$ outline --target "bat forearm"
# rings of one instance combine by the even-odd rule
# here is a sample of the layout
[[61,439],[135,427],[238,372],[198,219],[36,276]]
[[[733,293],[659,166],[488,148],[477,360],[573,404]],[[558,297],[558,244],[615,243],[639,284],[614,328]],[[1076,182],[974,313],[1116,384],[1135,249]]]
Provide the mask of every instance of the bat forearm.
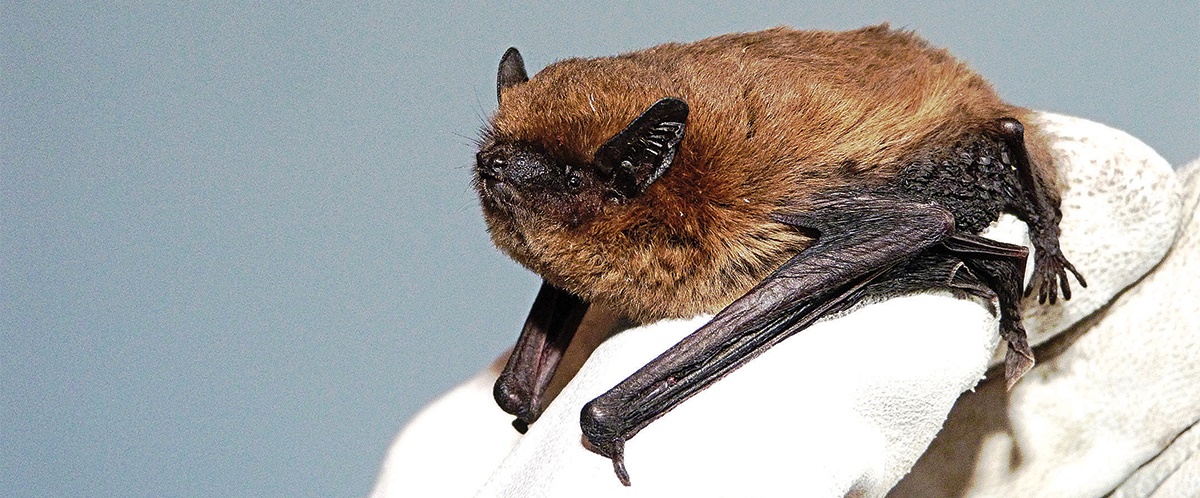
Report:
[[544,281],[517,342],[494,388],[494,397],[503,410],[516,416],[514,426],[522,432],[539,417],[543,408],[543,395],[589,306],[587,302]]

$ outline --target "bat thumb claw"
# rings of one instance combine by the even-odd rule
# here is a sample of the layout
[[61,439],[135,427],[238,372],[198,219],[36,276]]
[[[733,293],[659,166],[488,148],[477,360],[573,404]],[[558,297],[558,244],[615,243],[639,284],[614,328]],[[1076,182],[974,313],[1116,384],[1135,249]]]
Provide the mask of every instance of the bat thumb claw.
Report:
[[610,447],[611,457],[614,471],[617,477],[622,484],[627,487],[631,486],[630,476],[625,466],[623,455],[624,451],[624,440],[617,438]]

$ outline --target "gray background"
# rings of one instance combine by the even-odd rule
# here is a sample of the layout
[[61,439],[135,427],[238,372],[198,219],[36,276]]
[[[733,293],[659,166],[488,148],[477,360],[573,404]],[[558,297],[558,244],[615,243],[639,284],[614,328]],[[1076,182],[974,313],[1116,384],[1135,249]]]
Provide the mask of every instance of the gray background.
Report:
[[688,6],[681,2],[564,5],[408,4],[321,6],[275,3],[256,7],[227,5],[87,6],[5,2],[0,6],[2,99],[0,161],[0,496],[348,496],[365,494],[392,435],[422,404],[478,369],[511,343],[537,288],[537,279],[490,248],[469,184],[473,137],[494,106],[494,67],[506,46],[520,46],[532,71],[563,57],[606,55],[664,42],[780,25],[840,29],[884,21],[913,29],[969,61],[1013,103],[1091,118],[1127,130],[1179,165],[1200,153],[1200,4],[1194,1],[1143,7],[1131,2],[980,2],[973,6],[855,2],[773,3]]

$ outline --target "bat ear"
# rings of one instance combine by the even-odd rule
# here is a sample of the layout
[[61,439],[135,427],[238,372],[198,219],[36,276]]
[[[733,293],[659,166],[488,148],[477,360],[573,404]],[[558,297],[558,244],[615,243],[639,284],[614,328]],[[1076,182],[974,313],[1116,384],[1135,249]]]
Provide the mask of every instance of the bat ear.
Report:
[[515,47],[510,47],[503,55],[499,64],[497,79],[497,99],[499,103],[502,90],[529,81],[524,65],[523,57]]
[[684,135],[689,108],[683,100],[676,98],[664,98],[653,104],[622,131],[605,142],[597,151],[594,159],[597,167],[614,192],[625,198],[631,198],[641,194],[647,187],[664,174],[672,164]]

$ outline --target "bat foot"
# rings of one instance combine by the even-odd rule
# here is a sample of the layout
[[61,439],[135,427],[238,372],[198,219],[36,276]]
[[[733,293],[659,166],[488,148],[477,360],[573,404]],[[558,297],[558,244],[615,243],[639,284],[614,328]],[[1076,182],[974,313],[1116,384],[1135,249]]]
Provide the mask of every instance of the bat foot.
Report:
[[1029,285],[1025,291],[1025,296],[1030,296],[1036,288],[1039,304],[1049,303],[1054,305],[1057,301],[1060,286],[1063,300],[1070,300],[1072,295],[1067,273],[1072,274],[1081,287],[1087,288],[1087,282],[1083,277],[1059,250],[1040,250],[1036,251],[1034,271]]

